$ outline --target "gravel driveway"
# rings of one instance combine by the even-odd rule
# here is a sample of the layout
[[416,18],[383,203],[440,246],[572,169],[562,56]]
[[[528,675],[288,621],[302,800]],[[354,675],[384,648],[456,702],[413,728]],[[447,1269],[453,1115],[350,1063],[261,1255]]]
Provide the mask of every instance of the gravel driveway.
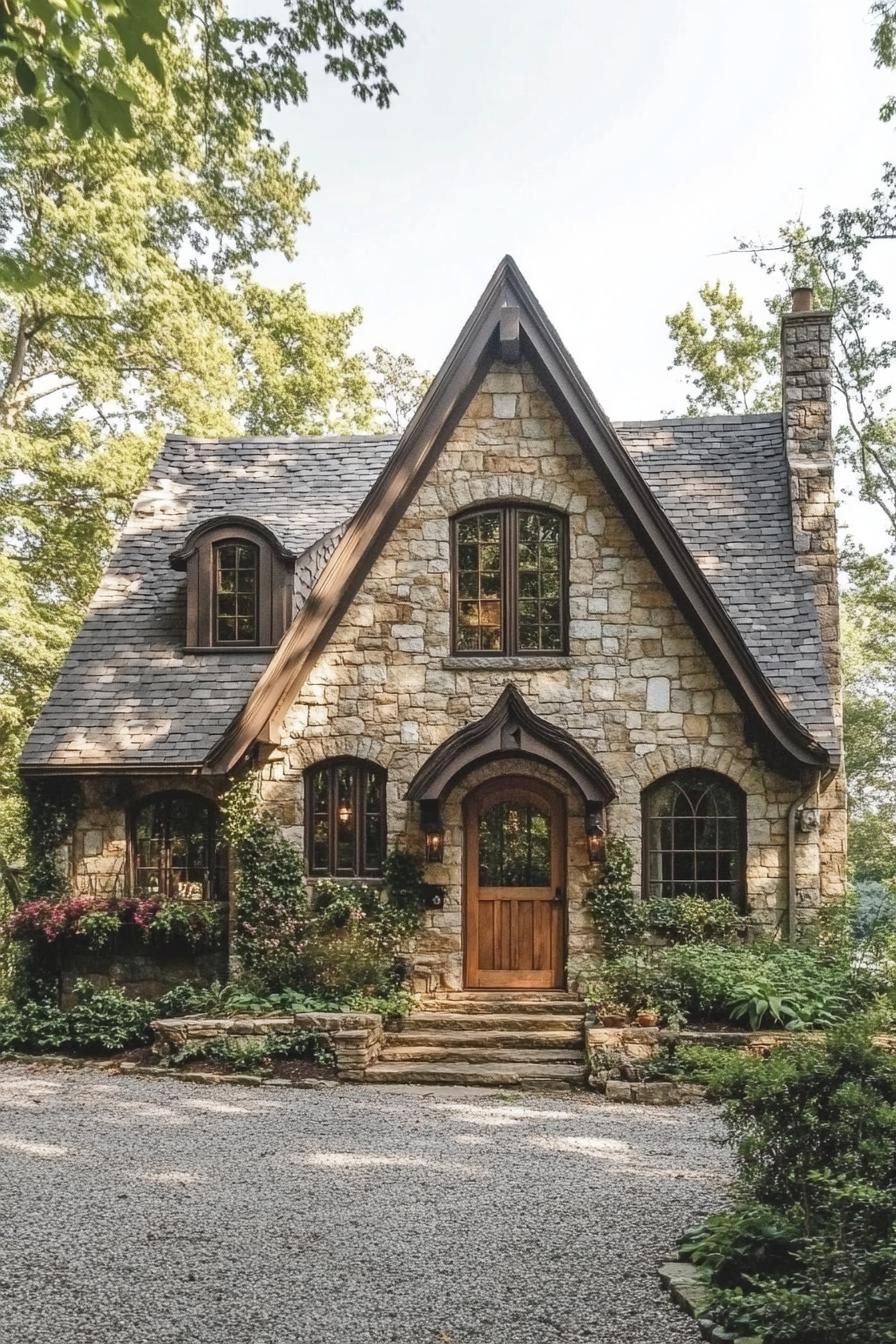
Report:
[[551,1344],[671,1344],[698,1339],[694,1325],[672,1308],[658,1290],[655,1266],[693,1216],[718,1204],[729,1172],[715,1114],[710,1108],[666,1109],[608,1105],[586,1095],[527,1095],[469,1089],[344,1086],[328,1091],[223,1088],[11,1064],[0,1067],[0,1339],[6,1344],[257,1344]]

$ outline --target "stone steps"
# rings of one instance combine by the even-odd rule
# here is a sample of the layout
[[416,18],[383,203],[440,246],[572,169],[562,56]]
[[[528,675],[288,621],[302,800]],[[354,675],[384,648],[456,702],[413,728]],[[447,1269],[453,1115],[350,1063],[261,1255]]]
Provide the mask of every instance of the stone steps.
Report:
[[505,1030],[520,1032],[581,1031],[584,1019],[584,1014],[552,1015],[502,1012],[488,1015],[487,1019],[480,1015],[445,1012],[413,1012],[403,1021],[415,1029],[460,1031]]
[[423,1004],[416,1015],[442,1014],[446,1013],[473,1016],[486,1016],[503,1015],[508,1013],[550,1017],[582,1014],[581,1001],[569,996],[547,998],[542,996],[534,997],[528,994],[518,996],[496,995],[487,997],[477,996],[456,997],[451,995],[440,996]]
[[586,1074],[585,1064],[549,1063],[493,1063],[473,1064],[465,1062],[417,1063],[406,1061],[386,1061],[368,1066],[364,1081],[379,1083],[399,1083],[514,1088],[528,1085],[549,1088],[566,1088],[584,1085]]
[[559,1063],[582,1064],[582,1046],[569,1046],[557,1048],[541,1046],[533,1048],[483,1045],[477,1036],[474,1043],[468,1046],[446,1045],[394,1045],[386,1044],[380,1056],[380,1061],[386,1062],[404,1060],[418,1062],[453,1062],[514,1064],[519,1063]]
[[387,1032],[380,1059],[366,1070],[367,1081],[505,1087],[539,1086],[563,1088],[582,1085],[587,1075],[583,1044],[584,1008],[579,998],[562,992],[453,991],[434,997]]
[[422,1028],[413,1025],[385,1033],[386,1046],[415,1047],[426,1047],[437,1046],[448,1048],[534,1049],[543,1047],[547,1049],[582,1048],[582,1030],[580,1026],[567,1030],[555,1030],[524,1031],[484,1029],[480,1031],[456,1031],[444,1028],[433,1030]]

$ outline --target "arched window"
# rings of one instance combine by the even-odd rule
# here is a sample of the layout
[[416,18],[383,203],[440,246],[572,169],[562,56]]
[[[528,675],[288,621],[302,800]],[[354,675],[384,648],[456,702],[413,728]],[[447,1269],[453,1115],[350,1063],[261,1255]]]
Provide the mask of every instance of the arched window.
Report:
[[308,873],[315,876],[381,876],[383,869],[386,837],[385,772],[374,763],[350,758],[327,760],[308,769],[305,776],[307,863]]
[[171,555],[172,567],[187,571],[185,644],[188,650],[265,649],[277,645],[292,616],[295,555],[283,548],[274,534],[265,526],[250,519],[231,516],[209,520],[196,527],[181,547]]
[[139,805],[132,816],[132,883],[135,894],[183,900],[225,899],[227,894],[227,851],[217,843],[217,811],[213,804],[198,795],[187,793],[170,793],[151,796]]
[[214,544],[213,638],[216,644],[258,644],[258,589],[259,553],[258,546],[246,541],[224,540]]
[[722,775],[696,770],[675,773],[659,780],[643,794],[644,893],[647,898],[695,895],[707,898],[725,898],[739,908],[744,908],[745,798],[739,787]]
[[465,513],[453,520],[452,570],[453,647],[455,653],[520,655],[565,652],[567,636],[567,539],[566,516],[560,513],[523,504],[504,504]]

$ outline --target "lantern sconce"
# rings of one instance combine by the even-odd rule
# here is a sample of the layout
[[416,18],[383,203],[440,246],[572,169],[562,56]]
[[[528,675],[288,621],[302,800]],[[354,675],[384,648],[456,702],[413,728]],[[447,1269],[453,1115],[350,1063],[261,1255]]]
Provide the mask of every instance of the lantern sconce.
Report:
[[586,809],[585,822],[587,851],[589,863],[593,865],[598,865],[603,861],[605,850],[605,832],[603,808],[599,803],[589,803]]
[[421,825],[424,833],[425,851],[425,859],[428,864],[439,864],[443,861],[445,832],[441,819],[439,805],[437,800],[423,799],[421,803]]

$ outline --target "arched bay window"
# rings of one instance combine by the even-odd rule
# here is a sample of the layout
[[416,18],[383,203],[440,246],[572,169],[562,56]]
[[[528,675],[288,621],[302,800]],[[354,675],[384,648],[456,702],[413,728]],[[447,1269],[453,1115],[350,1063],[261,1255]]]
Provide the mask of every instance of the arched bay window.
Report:
[[643,795],[643,881],[645,898],[696,895],[712,899],[725,898],[741,910],[744,905],[744,878],[746,833],[745,796],[738,786],[723,776],[708,771],[690,770],[669,775],[657,781]]
[[216,807],[206,799],[192,793],[166,793],[152,796],[141,803],[133,812],[131,839],[132,844],[131,861],[132,883],[135,894],[182,900],[225,899],[227,894],[227,850],[218,844],[217,826],[218,816]]
[[305,776],[307,869],[312,876],[339,876],[376,877],[382,875],[386,840],[385,772],[373,763],[352,758],[341,758],[322,762],[307,769]]
[[453,520],[452,573],[453,648],[455,653],[517,655],[566,652],[567,631],[567,519],[561,513],[524,504],[503,504],[464,513]]

